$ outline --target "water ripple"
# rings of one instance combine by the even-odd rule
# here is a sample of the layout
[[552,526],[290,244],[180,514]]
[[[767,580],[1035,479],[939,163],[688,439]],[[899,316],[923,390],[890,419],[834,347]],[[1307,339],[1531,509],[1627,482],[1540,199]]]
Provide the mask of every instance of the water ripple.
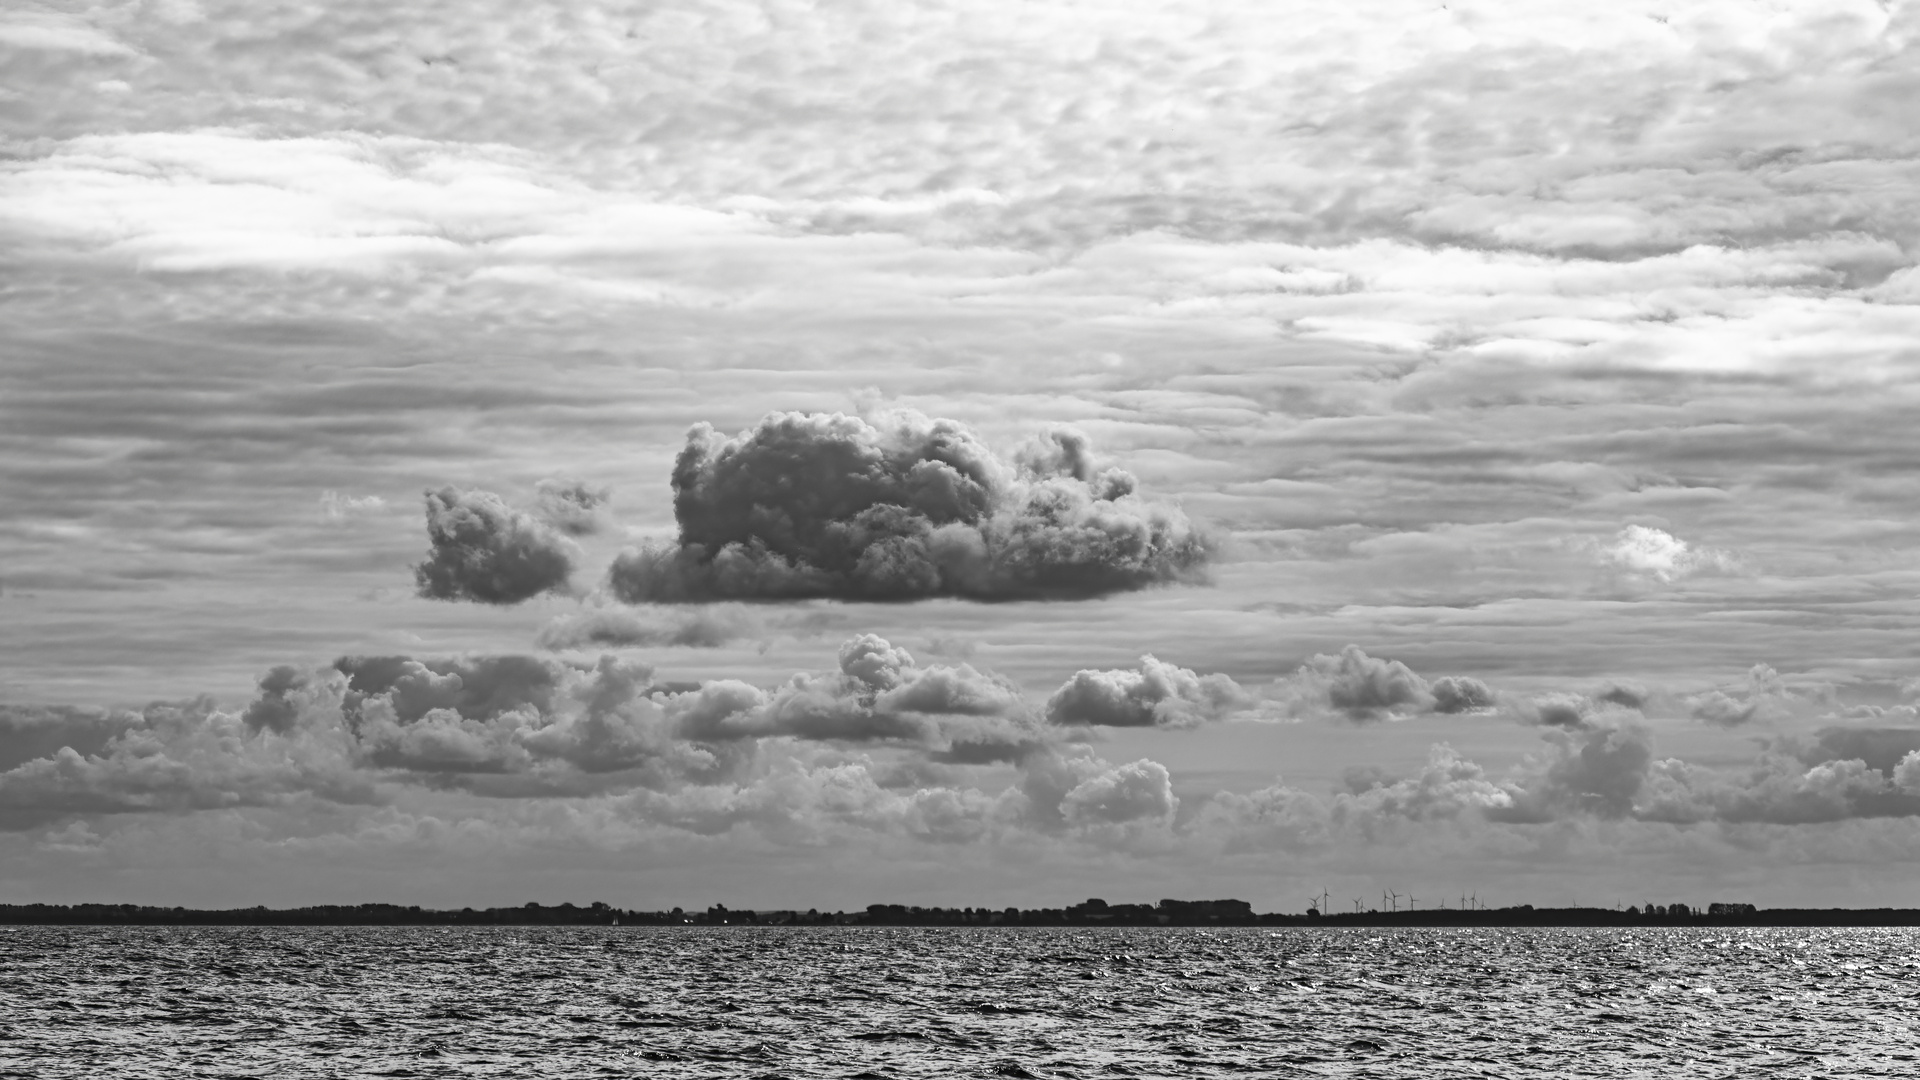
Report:
[[611,1077],[1002,1077],[1083,1080],[1110,1077],[1609,1077],[1641,1075],[1908,1076],[1920,1067],[1912,1007],[1920,996],[1920,932],[1904,929],[1450,929],[520,928],[0,928],[0,1077]]

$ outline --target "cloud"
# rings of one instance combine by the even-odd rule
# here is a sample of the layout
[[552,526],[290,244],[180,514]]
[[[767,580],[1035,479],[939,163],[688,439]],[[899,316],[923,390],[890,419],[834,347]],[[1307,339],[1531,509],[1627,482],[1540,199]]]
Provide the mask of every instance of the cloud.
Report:
[[799,674],[769,692],[735,681],[710,682],[698,691],[667,698],[666,713],[684,738],[712,741],[775,737],[851,741],[895,741],[928,746],[947,761],[977,763],[1018,760],[1045,741],[1013,684],[966,664],[919,666],[909,652],[869,633],[851,638],[839,649],[839,672],[828,675]]
[[[1672,759],[1656,763],[1649,774],[1638,814],[1647,820],[1684,824],[1712,821],[1742,824],[1804,825],[1861,818],[1920,817],[1920,792],[1913,783],[1920,760],[1911,750],[1897,759],[1884,752],[1889,746],[1920,745],[1920,731],[1895,732],[1879,731],[1853,734],[1832,732],[1796,753],[1767,753],[1744,774],[1731,776]],[[1880,760],[1881,766],[1850,753],[1858,749]]]
[[[769,689],[723,678],[694,687],[656,681],[650,666],[608,655],[591,664],[510,655],[455,658],[347,657],[316,673],[280,666],[260,678],[257,698],[239,713],[223,712],[204,701],[122,715],[97,733],[94,715],[4,715],[0,746],[22,759],[0,773],[0,828],[23,828],[74,815],[152,813],[283,805],[302,799],[381,802],[429,791],[499,798],[620,797],[641,820],[711,834],[746,825],[791,842],[815,842],[836,828],[882,830],[944,843],[978,839],[997,827],[1062,830],[1171,814],[1171,782],[1163,768],[1143,761],[1117,770],[1088,758],[1037,817],[1015,786],[994,795],[944,780],[979,769],[1020,771],[1055,752],[1011,683],[966,665],[921,667],[910,654],[871,634],[845,642],[834,673],[802,674]],[[59,726],[62,738],[12,737],[44,726]]]
[[461,600],[500,605],[516,604],[544,592],[564,592],[574,568],[576,550],[562,535],[529,515],[510,508],[501,498],[489,492],[446,487],[426,493],[427,528],[432,551],[428,559],[414,568],[419,596],[432,599]]
[[1454,676],[1445,676],[1433,681],[1428,688],[1433,700],[1433,711],[1442,714],[1452,714],[1482,711],[1493,707],[1497,702],[1495,693],[1486,683],[1470,677]]
[[1027,820],[1041,830],[1079,829],[1112,836],[1114,831],[1170,825],[1179,806],[1167,768],[1147,758],[1117,766],[1089,753],[1048,750],[1024,762],[1020,784]]
[[1323,654],[1310,658],[1302,670],[1316,676],[1323,683],[1328,705],[1354,720],[1376,719],[1398,710],[1410,712],[1425,711],[1431,707],[1433,699],[1424,680],[1401,662],[1370,657],[1356,646],[1349,645],[1336,657]]
[[[1432,711],[1437,703],[1425,679],[1400,662],[1371,657],[1356,645],[1346,645],[1338,655],[1319,654],[1309,657],[1293,676],[1280,682],[1268,693],[1291,715],[1332,712],[1346,719],[1362,722]],[[1460,704],[1458,697],[1449,696],[1448,704]]]
[[701,648],[719,647],[761,633],[761,624],[740,605],[716,605],[648,617],[636,611],[609,607],[594,608],[576,614],[557,617],[538,632],[536,639],[541,648],[552,650],[603,647],[671,646]]
[[83,755],[98,753],[116,737],[145,723],[142,714],[133,711],[66,707],[30,707],[0,704],[0,772],[37,758],[49,756],[61,748],[71,748]]
[[1920,749],[1915,749],[1903,757],[1896,765],[1889,778],[1900,791],[1906,794],[1920,796]]
[[1890,778],[1913,753],[1920,750],[1920,727],[1830,727],[1818,731],[1811,743],[1797,744],[1790,740],[1778,744],[1801,763],[1812,765],[1833,761],[1856,760]]
[[588,535],[601,531],[606,525],[605,509],[611,498],[611,489],[604,486],[594,487],[582,481],[565,481],[547,478],[536,485],[537,509],[540,516],[549,524],[569,535],[578,536]]
[[1575,730],[1550,730],[1545,737],[1554,745],[1554,753],[1543,762],[1536,762],[1532,774],[1521,781],[1511,807],[1501,812],[1513,821],[1541,821],[1576,813],[1612,818],[1629,816],[1653,761],[1652,738],[1645,724],[1632,717],[1604,715],[1589,718]]
[[1542,726],[1571,730],[1578,730],[1587,727],[1596,705],[1594,701],[1581,695],[1565,692],[1554,692],[1537,697],[1528,703],[1527,719]]
[[1218,718],[1250,705],[1253,699],[1225,674],[1199,675],[1194,671],[1169,664],[1148,655],[1142,657],[1138,669],[1081,670],[1052,694],[1045,706],[1045,718],[1052,724],[1121,727],[1183,727]]
[[1687,699],[1691,716],[1714,726],[1737,727],[1758,719],[1779,720],[1791,717],[1794,705],[1800,698],[1769,665],[1759,664],[1750,669],[1742,685],[1731,690],[1713,689]]
[[1735,727],[1746,723],[1753,718],[1758,708],[1758,703],[1751,700],[1741,700],[1719,690],[1712,690],[1694,697],[1689,701],[1692,716],[1713,725],[1724,727]]
[[344,522],[354,517],[383,510],[386,505],[385,500],[376,495],[356,496],[345,495],[332,490],[326,490],[319,499],[322,519],[331,523]]
[[[1920,728],[1832,726],[1806,738],[1777,737],[1743,770],[1660,758],[1638,713],[1615,702],[1568,695],[1566,722],[1542,724],[1546,747],[1499,777],[1443,744],[1410,773],[1359,765],[1336,791],[1319,796],[1278,783],[1250,792],[1216,791],[1184,823],[1171,771],[1149,758],[1115,764],[1048,733],[1010,682],[966,665],[926,665],[880,636],[863,633],[841,645],[834,669],[764,687],[726,678],[690,687],[658,681],[649,665],[609,655],[588,663],[520,656],[446,658],[350,657],[314,673],[284,665],[265,673],[249,706],[231,713],[204,701],[153,705],[142,713],[0,712],[0,828],[15,830],[100,816],[408,804],[424,797],[539,801],[566,815],[594,802],[636,825],[707,837],[748,829],[775,843],[807,846],[884,835],[937,844],[1058,840],[1147,852],[1176,841],[1226,853],[1399,844],[1443,826],[1454,843],[1499,844],[1502,832],[1584,820],[1684,830],[1705,825],[1793,825],[1920,816]],[[1191,704],[1198,676],[1164,665],[1158,674]],[[1121,674],[1152,682],[1152,663]]]
[[1371,775],[1350,777],[1348,789],[1324,798],[1280,782],[1248,793],[1217,792],[1196,813],[1192,828],[1197,835],[1216,839],[1227,851],[1324,848],[1385,839],[1408,823],[1498,820],[1511,811],[1517,795],[1511,786],[1489,778],[1482,767],[1444,745],[1433,745],[1424,766],[1405,778],[1368,770]]
[[312,682],[307,673],[291,665],[280,665],[272,669],[258,683],[259,695],[243,712],[241,718],[248,728],[256,732],[267,728],[283,735],[293,729],[303,708],[311,705]]
[[1736,571],[1739,564],[1726,552],[1691,547],[1688,543],[1660,529],[1639,525],[1628,525],[1620,531],[1612,544],[1602,548],[1601,557],[1604,562],[1667,584],[1700,573],[1718,572],[1723,573]]
[[0,45],[16,48],[78,53],[92,56],[125,57],[137,55],[135,51],[89,23],[73,17],[55,13],[16,10],[0,13]]
[[1598,703],[1630,709],[1643,710],[1652,699],[1652,694],[1646,687],[1633,683],[1611,682],[1592,695],[1593,700]]
[[1061,816],[1070,825],[1119,825],[1145,821],[1170,823],[1178,807],[1178,800],[1173,794],[1169,771],[1162,765],[1147,758],[1106,769],[1080,782],[1065,794],[1060,805]]
[[901,411],[869,421],[840,414],[777,413],[730,440],[703,423],[692,430],[672,472],[678,544],[629,550],[611,567],[610,584],[615,595],[629,602],[671,602],[734,598],[830,597],[882,601],[956,595],[975,599],[1083,598],[1193,578],[1211,558],[1211,543],[1177,508],[1139,498],[1132,476],[1114,468],[1096,472],[1083,435],[1063,430],[1018,455],[1014,465],[998,460],[964,424]]
[[221,711],[203,700],[149,705],[134,722],[105,741],[82,751],[65,739],[56,751],[14,765],[0,774],[0,829],[28,828],[74,815],[167,812],[287,805],[314,798],[340,803],[369,803],[379,800],[376,784],[353,769],[334,730],[300,729],[284,734],[250,728],[239,716]]
[[575,662],[514,655],[420,660],[401,656],[342,658],[335,668],[348,677],[341,700],[342,719],[369,765],[449,776],[538,773],[559,762],[593,774],[646,765],[683,772],[721,768],[738,755],[727,747],[777,738],[848,745],[887,744],[954,765],[1016,762],[1047,741],[1012,683],[966,664],[919,666],[908,652],[874,635],[859,635],[843,644],[835,673],[799,673],[768,689],[728,678],[698,685],[654,683],[649,665],[605,655],[591,668]]
[[1504,704],[1502,696],[1484,681],[1466,676],[1443,676],[1431,682],[1400,661],[1371,656],[1357,645],[1347,644],[1338,654],[1313,654],[1293,674],[1262,689],[1257,696],[1284,717],[1331,716],[1357,723],[1396,719],[1425,714],[1456,715],[1489,711]]
[[1487,778],[1481,766],[1464,759],[1446,745],[1435,745],[1430,749],[1427,762],[1412,776],[1396,779],[1387,777],[1335,796],[1330,816],[1335,823],[1349,819],[1362,822],[1383,817],[1424,820],[1453,818],[1472,811],[1502,811],[1513,806],[1513,793]]

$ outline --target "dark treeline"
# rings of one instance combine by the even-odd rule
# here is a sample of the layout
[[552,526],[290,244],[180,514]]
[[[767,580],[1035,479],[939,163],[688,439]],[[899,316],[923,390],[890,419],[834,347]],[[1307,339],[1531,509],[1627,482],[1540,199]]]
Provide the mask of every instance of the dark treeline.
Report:
[[0,925],[249,925],[274,926],[379,925],[439,926],[659,926],[682,925],[839,926],[1457,926],[1920,926],[1920,909],[1760,909],[1750,904],[1713,904],[1703,909],[1682,904],[1636,906],[1623,909],[1517,907],[1345,912],[1255,913],[1247,902],[1236,900],[1186,901],[1168,899],[1155,904],[1109,904],[1096,898],[1066,908],[950,908],[876,904],[859,911],[734,910],[721,905],[694,912],[625,910],[604,903],[451,910],[386,904],[330,905],[283,909],[261,907],[215,910],[116,904],[0,905]]

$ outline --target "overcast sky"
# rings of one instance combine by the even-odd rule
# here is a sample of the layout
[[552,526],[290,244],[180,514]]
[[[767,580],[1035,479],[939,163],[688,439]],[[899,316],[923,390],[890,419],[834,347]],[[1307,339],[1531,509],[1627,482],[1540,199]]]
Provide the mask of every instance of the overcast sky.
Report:
[[452,906],[595,899],[626,906],[845,907],[881,901],[1006,906],[1229,895],[1295,912],[1324,887],[1342,910],[1391,888],[1430,901],[1920,905],[1920,268],[1920,5],[1908,0],[1371,0],[1171,4],[1111,0],[372,4],[146,0],[9,5],[0,33],[0,899],[248,905],[373,900]]

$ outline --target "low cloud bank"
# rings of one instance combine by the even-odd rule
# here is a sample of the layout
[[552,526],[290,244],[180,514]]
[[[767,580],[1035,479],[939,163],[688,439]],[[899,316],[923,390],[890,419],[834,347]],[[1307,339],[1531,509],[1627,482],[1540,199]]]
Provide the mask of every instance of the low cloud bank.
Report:
[[[203,700],[124,710],[0,709],[0,828],[21,829],[92,815],[393,803],[413,793],[456,793],[475,798],[595,798],[650,826],[709,834],[747,827],[781,842],[814,843],[850,830],[881,830],[945,844],[1041,832],[1128,848],[1181,841],[1250,849],[1364,843],[1432,822],[1452,828],[1525,828],[1584,819],[1683,828],[1712,825],[1807,825],[1855,819],[1920,817],[1920,726],[1834,724],[1803,736],[1772,736],[1744,769],[1711,768],[1660,755],[1641,708],[1654,694],[1615,682],[1593,693],[1506,699],[1470,680],[1425,680],[1404,666],[1351,648],[1310,661],[1287,687],[1317,693],[1313,707],[1334,715],[1458,711],[1458,701],[1528,722],[1543,742],[1539,751],[1498,777],[1443,744],[1410,774],[1357,765],[1335,791],[1318,795],[1279,783],[1253,792],[1219,792],[1184,808],[1169,770],[1156,761],[1106,762],[1083,741],[1087,727],[1185,727],[1265,707],[1230,679],[1144,657],[1137,668],[1080,670],[1037,707],[1006,679],[966,663],[924,663],[887,639],[865,633],[845,640],[829,670],[798,673],[772,686],[719,678],[696,685],[658,680],[650,665],[611,654],[589,661],[522,655],[457,657],[349,656],[318,670],[283,665],[264,673],[249,704],[231,712]],[[1747,680],[1761,690],[1782,682],[1767,668]]]
[[1084,434],[1060,429],[1022,449],[1010,463],[997,457],[963,424],[902,411],[870,421],[841,414],[775,413],[730,440],[705,423],[692,428],[672,476],[678,541],[627,551],[612,566],[609,581],[613,593],[629,603],[817,597],[884,601],[951,595],[975,599],[1084,598],[1194,578],[1212,558],[1212,543],[1178,508],[1139,497],[1132,474],[1097,465]]

